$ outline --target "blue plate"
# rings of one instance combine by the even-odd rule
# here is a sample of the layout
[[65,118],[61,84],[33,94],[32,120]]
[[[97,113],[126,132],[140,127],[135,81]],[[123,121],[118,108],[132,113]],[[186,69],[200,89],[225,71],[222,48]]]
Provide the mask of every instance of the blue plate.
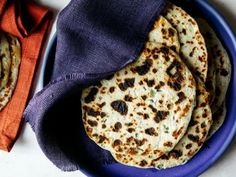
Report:
[[[177,167],[164,170],[148,169],[142,169],[134,167],[126,166],[119,163],[114,164],[97,166],[92,168],[88,165],[84,164],[81,164],[81,171],[85,174],[89,176],[96,176],[123,177],[192,177],[197,176],[204,172],[210,166],[220,157],[229,145],[236,132],[236,108],[236,102],[233,100],[236,100],[236,79],[234,70],[236,62],[236,40],[235,36],[228,25],[223,18],[207,1],[201,0],[192,0],[190,4],[190,0],[178,2],[176,3],[187,4],[184,8],[193,15],[199,14],[203,17],[213,26],[219,37],[223,43],[229,54],[231,59],[232,67],[232,76],[231,81],[228,92],[227,113],[227,117],[223,125],[217,132],[191,160],[186,164],[182,166]],[[55,35],[50,44],[49,49],[46,57],[51,59],[47,61],[44,77],[44,85],[49,82],[51,73],[50,73],[52,66],[54,62],[53,59],[55,55],[56,41],[56,37]]]

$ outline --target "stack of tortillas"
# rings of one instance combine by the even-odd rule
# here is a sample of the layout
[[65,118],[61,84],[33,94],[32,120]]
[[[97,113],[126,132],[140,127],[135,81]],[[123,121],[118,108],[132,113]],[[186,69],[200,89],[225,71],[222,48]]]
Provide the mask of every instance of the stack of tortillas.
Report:
[[2,110],[7,104],[11,98],[15,87],[17,82],[18,74],[19,67],[21,59],[21,47],[19,42],[17,38],[11,35],[0,31],[0,110]]
[[225,97],[230,79],[231,71],[230,61],[227,53],[217,36],[210,26],[202,19],[195,20],[181,8],[169,3],[164,12],[156,21],[149,35],[149,39],[144,49],[138,59],[134,62],[108,78],[101,81],[97,84],[84,89],[81,97],[83,120],[84,126],[88,136],[99,146],[111,152],[112,156],[119,162],[123,164],[144,168],[168,168],[184,164],[189,160],[197,153],[204,143],[223,123],[226,113]]

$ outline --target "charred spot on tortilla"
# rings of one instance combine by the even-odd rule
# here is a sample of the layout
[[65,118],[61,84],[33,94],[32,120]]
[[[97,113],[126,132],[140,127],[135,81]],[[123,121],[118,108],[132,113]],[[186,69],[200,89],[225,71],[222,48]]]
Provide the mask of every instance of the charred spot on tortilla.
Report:
[[124,100],[128,102],[132,102],[133,98],[131,96],[127,95],[125,95]]
[[179,98],[178,101],[174,102],[177,104],[181,103],[185,98],[186,100],[186,97],[184,93],[183,92],[179,92],[178,95]]
[[148,96],[144,95],[140,97],[145,101],[147,98],[147,97]]
[[156,113],[157,111],[158,110],[151,105],[147,106],[152,110],[152,112]]
[[137,146],[141,146],[146,142],[144,141],[148,141],[146,139],[138,140],[139,139],[134,139],[135,142]]
[[126,130],[130,133],[134,132],[136,130],[133,128],[129,128]]
[[115,87],[110,87],[109,89],[110,93],[113,93],[115,91]]
[[116,111],[120,113],[122,115],[126,115],[128,111],[128,107],[126,103],[122,100],[117,100],[115,101],[114,101],[111,103],[111,107]]
[[99,137],[99,141],[97,142],[102,143],[106,140],[106,137],[101,135]]
[[182,156],[182,152],[178,150],[173,150],[169,153],[169,157],[170,156],[177,159]]
[[147,161],[143,160],[140,162],[140,166],[142,166],[142,167],[147,165],[148,164]]
[[121,83],[117,86],[119,86],[120,90],[124,91],[128,89],[129,87],[133,87],[134,85],[135,79],[133,78],[126,78],[124,82],[125,83]]
[[113,147],[118,146],[123,143],[118,139],[116,139],[113,143]]
[[149,87],[153,87],[154,84],[155,86],[155,80],[149,80],[146,78],[145,77],[144,82],[146,82],[148,86]]
[[117,122],[114,126],[114,131],[117,132],[122,128],[122,124],[119,122]]
[[184,147],[186,147],[186,149],[190,149],[192,146],[192,144],[188,144]]
[[200,141],[199,140],[199,137],[197,136],[195,136],[191,134],[189,135],[188,136],[188,137],[191,141],[196,142]]
[[101,108],[107,104],[104,102],[100,104],[99,103],[96,105],[99,105],[97,106]]
[[155,115],[154,120],[157,124],[158,123],[166,118],[166,116],[170,113],[167,111],[157,111]]
[[223,68],[223,69],[220,70],[220,74],[223,76],[227,76],[229,73],[230,72],[226,71],[227,70]]
[[98,125],[97,121],[92,120],[88,120],[88,124],[92,127],[94,127]]
[[168,32],[170,37],[171,37],[175,35],[175,32],[172,28],[168,28]]
[[158,135],[153,127],[145,129],[145,133],[151,136],[157,136]]
[[90,103],[92,100],[93,102],[96,95],[98,92],[98,88],[94,87],[90,90],[90,91],[88,95],[85,97],[85,101],[86,103]]
[[170,82],[169,80],[167,84],[176,91],[180,91],[181,89],[181,84],[180,83],[176,81],[170,80]]
[[147,71],[148,73],[153,63],[153,61],[149,59],[148,59],[146,60],[145,60],[144,64],[140,66],[135,67],[134,70],[136,72],[140,75],[144,75],[147,74]]
[[165,141],[164,146],[171,147],[173,146],[172,142],[168,142],[170,141],[166,142]]
[[83,110],[86,112],[87,112],[88,115],[94,117],[96,117],[100,115],[100,112],[99,111],[95,111],[94,109],[87,106],[83,106]]
[[180,62],[179,62],[176,60],[175,59],[167,69],[167,71],[166,71],[169,76],[171,77],[175,77],[179,76],[181,68],[181,66]]

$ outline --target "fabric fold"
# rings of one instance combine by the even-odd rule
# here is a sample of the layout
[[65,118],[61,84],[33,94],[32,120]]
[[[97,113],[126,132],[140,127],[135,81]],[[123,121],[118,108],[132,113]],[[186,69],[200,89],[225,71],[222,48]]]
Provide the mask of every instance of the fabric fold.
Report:
[[[58,167],[66,171],[71,171],[79,169],[79,163],[86,163],[91,165],[96,163],[109,164],[115,162],[108,152],[95,145],[94,142],[87,137],[83,127],[82,119],[79,118],[81,114],[80,105],[80,98],[81,86],[90,82],[96,82],[98,79],[97,75],[91,74],[78,74],[73,74],[61,77],[47,85],[42,91],[38,92],[28,105],[28,108],[31,108],[37,104],[37,109],[26,109],[24,113],[25,120],[29,122],[34,130],[39,144],[42,150],[53,163]],[[48,119],[42,119],[39,113],[43,111],[44,117],[51,117]],[[35,119],[28,119],[33,114]]]
[[87,163],[91,166],[100,164],[101,165],[115,163],[109,152],[100,148],[91,140],[86,135],[82,122],[80,101],[80,97],[82,88],[88,85],[93,84],[102,79],[119,70],[136,59],[143,47],[148,34],[154,22],[165,5],[165,0],[138,0],[132,1],[122,0],[118,1],[114,0],[105,1],[93,0],[72,0],[67,7],[60,12],[57,24],[57,44],[54,64],[51,79],[52,81],[30,101],[24,113],[25,120],[30,123],[36,135],[39,144],[42,150],[49,159],[59,168],[66,171],[71,171],[79,169],[82,165]]
[[[17,137],[20,127],[22,119],[23,112],[25,108],[27,100],[30,90],[38,58],[40,57],[40,53],[46,36],[49,28],[52,15],[49,10],[44,7],[39,6],[32,2],[25,0],[15,0],[9,1],[5,0],[1,0],[0,11],[0,30],[11,34],[18,37],[21,45],[21,63],[20,65],[17,83],[11,99],[4,109],[0,113],[0,149],[7,151],[10,151]],[[26,21],[26,17],[28,19],[32,19],[31,22]],[[24,8],[24,12],[19,9]],[[28,14],[26,16],[22,14]]]
[[51,18],[51,13],[47,8],[40,6],[39,6],[31,1],[27,0],[16,0],[5,2],[6,1],[7,0],[1,0],[4,1],[1,7],[0,5],[0,12],[3,11],[4,13],[2,14],[0,13],[0,18],[1,18],[0,25],[0,29],[13,35],[19,38],[23,38],[30,35],[32,33],[38,28],[40,28],[40,25],[43,25],[46,20],[47,22],[47,19]]

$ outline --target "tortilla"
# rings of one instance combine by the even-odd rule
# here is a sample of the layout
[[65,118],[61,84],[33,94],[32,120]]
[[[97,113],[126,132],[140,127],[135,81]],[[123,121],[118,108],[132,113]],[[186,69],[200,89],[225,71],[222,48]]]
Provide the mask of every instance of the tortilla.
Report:
[[1,59],[0,62],[0,79],[2,76],[2,68]]
[[212,137],[213,133],[214,135],[215,133],[222,125],[225,119],[227,110],[225,102],[223,102],[223,103],[213,115],[212,118],[213,116],[213,122],[211,127],[210,130],[208,137],[208,139]]
[[211,48],[210,49],[211,44],[209,42],[211,41],[207,39],[209,28],[209,27],[204,20],[200,18],[196,18],[196,20],[199,25],[199,26],[201,33],[205,39],[206,47],[207,47],[208,57],[208,70],[206,82],[206,88],[210,95],[209,96],[210,104],[211,106],[213,102],[215,97],[216,79],[216,68],[215,59],[213,58]]
[[5,87],[8,81],[10,70],[11,64],[11,60],[9,47],[9,43],[4,33],[0,31],[0,55],[2,70],[2,74],[3,74],[0,81],[0,90],[4,87]]
[[193,72],[195,76],[197,76],[201,78],[203,82],[205,82],[207,77],[208,62],[207,61],[207,50],[205,44],[204,38],[201,34],[197,24],[195,20],[181,8],[174,5],[175,4],[168,3],[168,4],[163,13],[163,15],[172,25],[177,31],[179,35],[180,47],[180,56],[189,68]]
[[11,60],[10,73],[8,81],[6,85],[7,86],[4,86],[0,92],[0,110],[2,110],[7,104],[10,100],[11,98],[17,82],[19,67],[21,59],[21,47],[19,42],[17,38],[9,34],[7,34],[7,38],[9,43],[9,48]]
[[209,103],[211,106],[215,98],[216,81],[216,68],[214,59],[210,51],[210,49],[206,49],[208,50],[208,70],[207,77],[205,85],[206,85],[206,90],[208,91],[209,95]]
[[185,133],[190,120],[195,101],[196,91],[195,81],[191,73],[176,53],[172,51],[168,48],[159,44],[152,42],[148,42],[144,50],[138,60],[116,73],[111,78],[102,80],[99,84],[84,89],[81,97],[83,121],[85,129],[89,137],[97,144],[101,147],[114,153],[121,153],[130,155],[134,158],[138,158],[134,165],[131,161],[121,162],[118,156],[116,159],[122,163],[126,163],[130,165],[146,168],[150,167],[152,160],[173,149]]
[[216,95],[213,102],[211,106],[212,110],[213,114],[214,113],[220,108],[223,103],[225,99],[230,80],[231,76],[231,66],[229,57],[224,47],[214,31],[208,24],[205,20],[199,18],[198,22],[203,30],[203,34],[205,38],[207,45],[214,60],[215,64],[215,77],[216,81],[215,85],[215,95]]
[[180,48],[179,37],[178,39],[178,34],[175,28],[173,28],[171,24],[162,16],[160,16],[155,22],[152,30],[150,31],[149,36],[149,41],[152,42],[156,42],[169,47],[174,51],[178,53],[179,53]]
[[208,97],[209,95],[204,86],[204,83],[199,80],[201,79],[198,79],[197,86],[197,104],[193,111],[192,117],[188,129],[186,133],[173,150],[159,158],[153,160],[153,163],[157,169],[162,169],[168,168],[184,164],[188,161],[199,151],[206,139],[212,123],[212,115],[211,110],[209,105],[209,101]]

